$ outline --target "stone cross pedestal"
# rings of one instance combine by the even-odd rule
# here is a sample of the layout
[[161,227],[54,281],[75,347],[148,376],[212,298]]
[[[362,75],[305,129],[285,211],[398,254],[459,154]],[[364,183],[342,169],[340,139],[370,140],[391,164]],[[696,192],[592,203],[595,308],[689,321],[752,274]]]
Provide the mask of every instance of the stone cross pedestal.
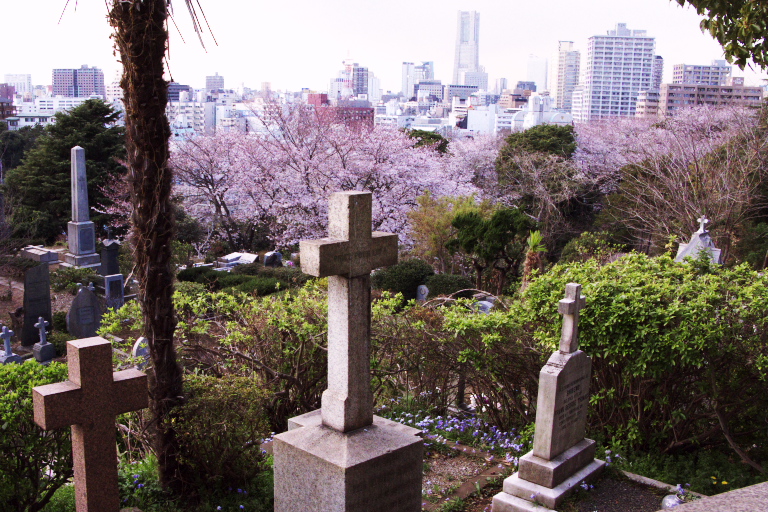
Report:
[[581,295],[581,286],[570,282],[566,287],[566,297],[559,302],[558,311],[564,316],[560,347],[550,358],[540,374],[533,450],[519,460],[519,471],[504,481],[502,492],[493,497],[493,512],[517,512],[542,510],[541,505],[554,510],[580,483],[594,479],[602,470],[605,462],[594,459],[595,442],[584,438],[591,376],[591,358],[578,348],[578,313],[586,304],[585,297]]
[[328,302],[328,389],[322,394],[321,409],[289,420],[289,431],[275,436],[275,511],[338,512],[421,511],[422,444],[418,430],[373,416],[373,400],[370,384],[370,273],[372,269],[397,263],[397,235],[371,231],[372,207],[371,193],[342,192],[331,195],[329,206],[329,238],[300,242],[302,272],[329,279]]
[[95,226],[89,219],[89,209],[87,185],[85,150],[77,145],[71,149],[71,194],[72,220],[68,224],[68,252],[64,254],[64,266],[83,267],[96,267],[100,265],[100,259],[96,251]]
[[41,363],[47,363],[56,357],[56,351],[54,345],[47,341],[47,334],[46,327],[50,324],[41,316],[35,326],[39,331],[39,342],[33,345],[33,354],[36,360]]
[[34,422],[44,430],[58,429],[71,426],[74,467],[74,480],[77,512],[118,512],[120,508],[117,471],[117,457],[115,433],[115,416],[127,412],[142,409],[148,406],[147,380],[145,374],[135,369],[112,373],[112,347],[110,341],[97,337],[68,342],[68,357],[69,377],[68,381],[33,388]]
[[0,364],[19,363],[23,363],[23,359],[19,355],[13,354],[11,346],[11,338],[15,333],[7,328],[6,326],[3,326],[0,335],[4,342],[4,353],[0,357]]

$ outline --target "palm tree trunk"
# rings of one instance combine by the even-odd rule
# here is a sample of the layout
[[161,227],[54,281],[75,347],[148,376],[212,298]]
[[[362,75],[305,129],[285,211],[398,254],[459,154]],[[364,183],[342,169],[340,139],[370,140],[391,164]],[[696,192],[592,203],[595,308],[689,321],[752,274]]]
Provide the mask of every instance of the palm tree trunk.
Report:
[[168,165],[170,129],[165,114],[167,98],[167,83],[163,77],[167,41],[166,20],[168,14],[166,0],[147,0],[137,1],[113,0],[110,22],[115,29],[115,38],[124,70],[121,83],[124,94],[128,173],[133,206],[132,223],[132,239],[135,247],[136,267],[145,333],[153,362],[154,374],[150,376],[150,404],[155,430],[155,447],[159,463],[161,483],[172,491],[180,492],[184,480],[178,460],[179,444],[171,422],[172,409],[183,402],[182,372],[177,362],[173,339],[176,323],[172,301],[173,279],[170,262],[174,223],[170,199],[172,176]]

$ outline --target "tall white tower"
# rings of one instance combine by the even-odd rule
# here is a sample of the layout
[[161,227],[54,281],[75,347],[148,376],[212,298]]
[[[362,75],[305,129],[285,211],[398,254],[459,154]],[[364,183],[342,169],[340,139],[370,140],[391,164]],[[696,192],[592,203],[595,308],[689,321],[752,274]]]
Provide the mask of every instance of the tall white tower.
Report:
[[483,71],[479,68],[479,13],[475,11],[459,11],[458,16],[454,66],[452,84],[460,84],[461,73],[474,73]]
[[574,49],[574,43],[571,41],[559,41],[557,60],[553,70],[552,83],[550,87],[550,91],[555,101],[555,108],[571,112],[572,108],[572,100],[573,92],[579,82],[580,64],[580,52]]
[[619,23],[614,30],[609,30],[606,35],[596,35],[589,38],[588,43],[586,63],[578,107],[574,106],[572,111],[575,122],[586,122],[593,119],[617,116],[635,116],[638,92],[652,89],[655,51],[655,38],[646,36],[646,30],[629,30],[625,23]]

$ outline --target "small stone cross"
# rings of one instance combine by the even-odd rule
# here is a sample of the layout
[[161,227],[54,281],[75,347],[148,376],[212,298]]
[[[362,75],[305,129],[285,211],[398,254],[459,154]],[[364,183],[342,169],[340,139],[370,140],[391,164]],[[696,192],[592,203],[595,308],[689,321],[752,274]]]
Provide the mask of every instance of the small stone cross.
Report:
[[38,318],[38,323],[33,325],[39,330],[39,334],[40,344],[43,345],[47,344],[47,336],[46,327],[50,324],[42,316]]
[[14,355],[12,351],[11,344],[11,338],[15,333],[7,328],[7,326],[3,326],[2,331],[0,334],[0,338],[4,339],[4,348],[6,356],[10,356]]
[[147,379],[145,374],[135,369],[112,373],[112,347],[110,342],[99,337],[68,341],[68,359],[69,381],[62,382],[33,388],[34,422],[44,430],[58,429],[71,426],[76,504],[77,512],[118,512],[120,508],[117,469],[117,456],[115,434],[115,416],[123,413],[146,408],[148,404]]
[[323,424],[341,432],[348,432],[373,424],[373,399],[370,384],[370,271],[376,268],[397,263],[397,235],[371,231],[372,195],[368,192],[340,192],[332,194],[329,203],[329,238],[299,242],[302,272],[319,277],[329,277],[328,308],[328,388],[322,395],[321,408]]
[[107,226],[105,229],[107,237],[107,240],[111,240],[112,228],[111,226]]
[[576,283],[569,283],[566,285],[565,298],[559,301],[558,312],[564,316],[563,320],[562,333],[560,344],[560,351],[564,353],[571,353],[578,350],[578,325],[579,311],[586,306],[586,300],[585,296],[581,295],[581,285]]
[[702,233],[706,232],[706,225],[711,221],[705,217],[707,216],[701,215],[703,216],[697,219],[697,220],[700,224],[700,228],[698,232]]

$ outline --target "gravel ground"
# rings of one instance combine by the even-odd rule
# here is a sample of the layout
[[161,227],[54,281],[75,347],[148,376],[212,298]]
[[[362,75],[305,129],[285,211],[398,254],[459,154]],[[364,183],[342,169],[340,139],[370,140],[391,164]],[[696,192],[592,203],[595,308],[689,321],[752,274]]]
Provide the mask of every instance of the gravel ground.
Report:
[[423,489],[427,496],[447,496],[449,490],[459,487],[463,482],[471,477],[479,474],[488,468],[485,461],[479,458],[462,454],[454,457],[435,453],[424,461],[429,465],[429,470],[423,474]]

